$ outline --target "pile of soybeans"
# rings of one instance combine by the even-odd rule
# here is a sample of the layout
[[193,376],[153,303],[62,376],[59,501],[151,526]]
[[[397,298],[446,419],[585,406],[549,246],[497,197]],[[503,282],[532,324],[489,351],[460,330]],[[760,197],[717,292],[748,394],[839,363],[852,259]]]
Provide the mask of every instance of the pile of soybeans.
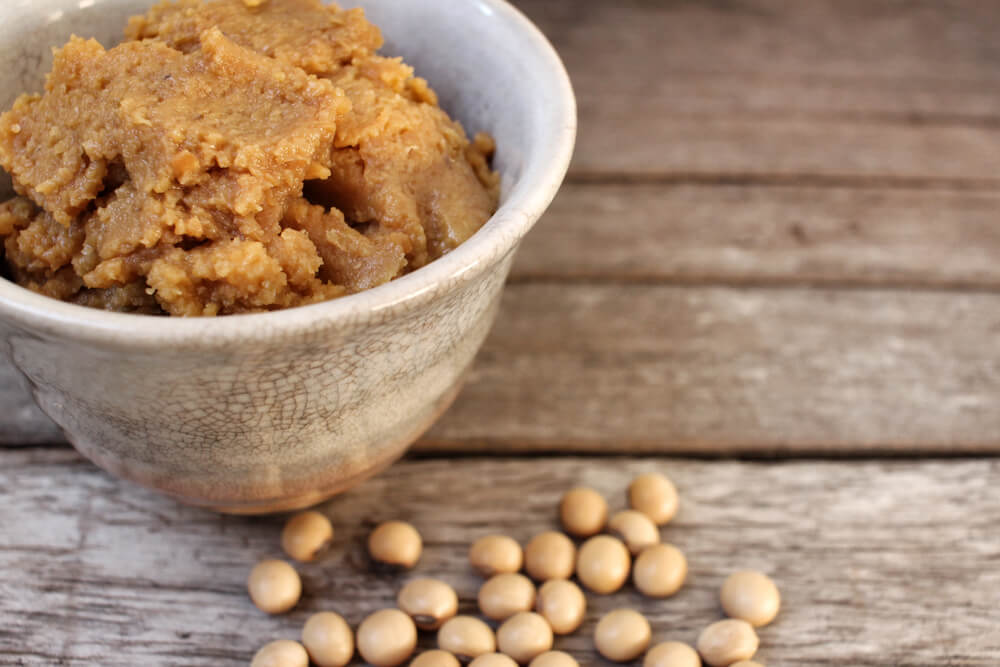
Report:
[[[564,532],[548,531],[537,535],[524,546],[505,534],[480,536],[469,548],[469,563],[485,578],[477,597],[482,617],[458,614],[459,600],[453,587],[441,579],[424,577],[408,580],[398,592],[396,608],[373,610],[354,631],[340,614],[327,610],[311,615],[301,631],[301,642],[284,639],[265,644],[254,656],[251,667],[344,667],[356,653],[374,667],[394,667],[409,661],[412,667],[517,667],[578,667],[575,657],[553,648],[555,637],[575,633],[585,621],[587,609],[585,590],[599,595],[615,594],[631,578],[636,590],[652,598],[667,598],[681,590],[688,572],[686,556],[673,545],[661,542],[659,528],[674,518],[679,504],[675,485],[660,473],[636,476],[626,491],[630,508],[610,516],[605,498],[589,487],[576,487],[563,494],[558,510]],[[763,667],[752,660],[760,644],[755,628],[771,623],[780,609],[780,594],[772,579],[756,571],[736,571],[721,584],[720,601],[727,618],[705,626],[694,647],[679,641],[666,641],[651,647],[652,629],[646,618],[636,610],[621,607],[603,615],[595,626],[593,641],[596,651],[608,661],[629,662],[642,657],[642,667]],[[247,584],[253,604],[269,614],[281,614],[294,608],[302,593],[301,579],[293,566],[282,560],[263,560],[252,569]],[[421,535],[412,524],[390,520],[377,526],[368,537],[367,547],[374,566],[408,572],[418,564],[423,546]],[[289,518],[281,535],[282,548],[294,561],[309,562],[318,559],[334,540],[334,529],[325,514],[308,510]],[[437,649],[415,655],[419,632],[436,632]]]

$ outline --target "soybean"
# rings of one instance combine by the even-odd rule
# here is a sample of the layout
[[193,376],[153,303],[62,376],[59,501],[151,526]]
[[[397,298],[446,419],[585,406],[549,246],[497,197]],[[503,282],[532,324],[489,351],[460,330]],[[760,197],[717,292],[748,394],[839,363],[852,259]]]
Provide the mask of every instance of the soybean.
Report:
[[648,473],[637,476],[631,483],[628,489],[629,504],[632,508],[644,513],[657,525],[662,525],[669,522],[676,514],[678,506],[678,496],[676,488],[670,480],[662,475],[654,473]]
[[422,540],[420,534],[411,524],[400,521],[389,521],[378,525],[368,538],[368,549],[371,556],[374,560],[385,564],[408,569],[413,567],[419,559],[422,551]]
[[630,553],[634,556],[638,554],[646,547],[658,543],[660,539],[659,532],[656,526],[648,516],[636,510],[624,510],[615,514],[608,522],[608,531],[623,541],[629,549]]
[[469,665],[469,667],[517,667],[518,663],[508,656],[501,653],[488,653],[475,658]]
[[435,649],[434,650],[426,651],[422,653],[410,663],[410,667],[461,667],[461,664],[455,656],[447,651]]
[[493,620],[503,621],[519,612],[531,610],[535,603],[536,591],[533,582],[526,576],[515,573],[497,574],[485,582],[481,587],[478,594],[478,603],[482,614]]
[[598,652],[607,659],[617,662],[627,662],[635,659],[645,651],[651,639],[651,628],[646,618],[641,614],[631,609],[619,609],[608,613],[602,617],[595,628],[594,641]]
[[296,605],[301,595],[301,579],[293,567],[284,561],[271,559],[262,561],[255,566],[251,571],[247,581],[248,592],[255,605],[262,610],[270,614],[278,614],[286,612]]
[[348,664],[354,653],[354,636],[347,622],[338,614],[331,612],[319,612],[311,616],[304,625],[301,636],[302,643],[305,647],[311,660],[319,667],[343,667]]
[[734,573],[727,578],[720,590],[720,600],[725,613],[730,617],[744,620],[756,627],[767,625],[777,616],[780,608],[780,593],[772,579],[757,571],[740,571]]
[[320,554],[328,548],[333,538],[333,528],[328,518],[324,515],[316,511],[306,511],[291,517],[286,523],[281,536],[281,543],[284,550],[291,558],[301,562],[313,561]]
[[458,598],[456,593],[450,585],[440,580],[428,578],[419,578],[411,581],[402,588],[397,597],[397,606],[412,618],[416,626],[422,630],[436,630],[446,621],[457,614]]
[[648,547],[642,551],[634,563],[633,572],[633,581],[637,589],[647,596],[659,598],[671,596],[681,588],[686,578],[688,570],[686,558],[682,552],[674,546],[669,544],[657,544]]
[[291,640],[283,639],[270,642],[257,651],[251,662],[251,667],[309,667],[309,657],[304,647],[297,642]]
[[500,651],[514,659],[517,663],[526,664],[542,653],[551,650],[554,638],[552,630],[547,621],[537,613],[531,612],[520,612],[505,621],[497,630],[497,644]]
[[547,651],[534,658],[529,665],[529,667],[579,667],[579,663],[570,655],[562,651]]
[[524,564],[527,574],[537,581],[546,581],[554,579],[568,579],[573,575],[576,556],[576,548],[572,541],[564,534],[556,531],[548,531],[535,536],[524,548]]
[[676,641],[667,641],[656,645],[647,652],[642,664],[643,667],[701,667],[701,661],[696,651],[690,645]]
[[462,662],[467,662],[483,654],[496,652],[496,640],[493,630],[483,621],[475,617],[460,615],[445,622],[438,631],[437,638],[438,647],[453,654]]
[[559,507],[560,518],[565,531],[577,537],[590,537],[600,532],[604,527],[607,520],[608,508],[606,500],[596,490],[586,487],[576,487],[565,493],[562,498]]
[[704,629],[697,640],[697,649],[703,660],[711,667],[728,667],[734,663],[749,660],[754,656],[759,646],[759,639],[753,627],[748,622],[738,619],[726,619],[712,624]]
[[496,574],[517,572],[521,569],[523,562],[523,552],[521,546],[512,538],[502,535],[488,535],[477,540],[471,547],[469,553],[469,560],[473,567],[486,577],[490,577]]
[[601,594],[608,594],[619,590],[628,578],[631,562],[630,554],[626,546],[619,539],[606,535],[599,535],[591,538],[580,547],[577,558],[576,572],[581,583],[591,591]]
[[383,609],[372,614],[363,620],[357,631],[357,648],[363,659],[375,667],[394,667],[401,664],[409,658],[415,649],[417,640],[417,630],[411,618],[400,609]]
[[584,620],[586,609],[586,599],[582,591],[574,582],[566,580],[551,580],[544,583],[538,590],[536,598],[536,611],[547,620],[555,634],[560,635],[570,634],[578,629]]

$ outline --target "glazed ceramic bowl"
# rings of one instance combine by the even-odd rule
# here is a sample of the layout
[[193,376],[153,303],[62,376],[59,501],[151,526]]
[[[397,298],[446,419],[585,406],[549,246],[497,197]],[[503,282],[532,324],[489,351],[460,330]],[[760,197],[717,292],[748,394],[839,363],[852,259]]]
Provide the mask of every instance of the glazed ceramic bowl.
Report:
[[[401,55],[437,89],[443,105],[471,131],[488,130],[497,140],[496,166],[503,178],[499,212],[472,238],[447,256],[387,285],[325,303],[273,313],[186,319],[110,313],[47,299],[0,278],[0,348],[26,379],[39,406],[59,425],[80,452],[110,472],[191,503],[229,512],[255,513],[308,506],[353,485],[394,461],[449,406],[495,317],[501,292],[518,244],[551,201],[566,172],[575,137],[575,103],[565,70],[548,42],[517,10],[500,0],[356,0],[386,35],[385,54]],[[50,48],[74,34],[96,37],[106,45],[116,43],[127,16],[144,11],[152,0],[7,0],[0,5],[0,106],[7,108],[19,92],[39,89],[51,62]]]

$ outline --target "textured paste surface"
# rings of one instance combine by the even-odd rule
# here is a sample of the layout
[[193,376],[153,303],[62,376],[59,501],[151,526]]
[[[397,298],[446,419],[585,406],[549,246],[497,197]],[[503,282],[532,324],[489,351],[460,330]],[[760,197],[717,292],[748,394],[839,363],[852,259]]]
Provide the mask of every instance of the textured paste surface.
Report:
[[271,310],[319,301],[379,285],[445,254],[472,235],[494,213],[499,181],[488,165],[493,140],[480,134],[470,143],[460,125],[439,108],[434,92],[401,61],[376,55],[383,38],[360,10],[345,10],[313,0],[212,0],[165,2],[128,22],[125,42],[107,51],[95,41],[74,38],[57,52],[43,95],[24,95],[0,119],[0,165],[11,174],[19,196],[0,205],[0,236],[9,276],[23,286],[55,298],[112,310],[191,316]]

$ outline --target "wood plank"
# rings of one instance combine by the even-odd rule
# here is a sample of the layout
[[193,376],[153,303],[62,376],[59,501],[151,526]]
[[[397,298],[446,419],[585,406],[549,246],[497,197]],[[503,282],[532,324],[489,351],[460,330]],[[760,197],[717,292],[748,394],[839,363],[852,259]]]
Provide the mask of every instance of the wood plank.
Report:
[[999,4],[969,0],[915,5],[890,1],[748,0],[741,2],[653,2],[642,0],[604,3],[569,0],[519,0],[518,5],[546,32],[566,62],[578,95],[581,132],[573,173],[578,175],[637,174],[730,174],[786,177],[805,174],[826,178],[973,179],[995,187],[1000,157],[1000,46],[995,38],[1000,22]]
[[1000,364],[992,341],[1000,327],[1000,295],[985,293],[699,287],[687,288],[637,284],[515,284],[507,288],[500,316],[456,404],[417,446],[424,451],[520,451],[744,453],[779,455],[824,452],[1000,452]]
[[984,188],[996,189],[1000,184],[1000,129],[962,127],[941,128],[837,122],[822,125],[808,121],[777,122],[771,125],[740,119],[677,120],[657,117],[631,119],[625,114],[613,119],[581,119],[583,133],[572,168],[574,175],[598,179],[625,173],[647,173],[696,178],[705,175],[758,175],[795,182],[795,177],[805,175],[818,180],[826,178],[836,184],[873,179],[951,187],[967,179]]
[[987,293],[741,288],[684,288],[643,285],[590,285],[526,284],[509,286],[498,321],[458,402],[421,443],[422,449],[444,451],[516,451],[663,452],[788,454],[806,452],[1000,452],[1000,366],[993,340],[1000,327],[1000,296]]
[[842,286],[966,287],[976,289],[1000,287],[1000,229],[995,222],[1000,205],[1000,193],[936,190],[708,184],[594,184],[566,183],[546,215],[523,244],[513,270],[513,281],[613,280],[709,284],[815,284]]
[[667,470],[680,488],[680,514],[662,533],[686,553],[691,567],[687,584],[677,596],[664,601],[647,600],[629,588],[611,596],[589,596],[590,610],[581,632],[556,641],[584,664],[607,664],[595,658],[590,637],[599,614],[620,606],[633,606],[649,617],[657,640],[671,638],[693,642],[701,628],[721,617],[715,592],[726,574],[738,568],[758,568],[773,574],[783,593],[783,610],[774,624],[762,629],[760,659],[768,665],[995,665],[1000,646],[995,620],[996,591],[1000,588],[998,524],[1000,461],[988,460],[854,463],[811,461],[775,463],[605,459],[482,459],[405,461],[362,487],[320,507],[335,523],[335,546],[320,562],[300,566],[306,596],[286,617],[269,617],[252,607],[243,588],[247,572],[259,558],[279,556],[280,517],[252,519],[220,516],[180,506],[144,490],[108,478],[65,450],[0,451],[0,591],[0,652],[10,664],[114,665],[245,665],[257,646],[275,637],[295,638],[305,618],[317,610],[336,609],[355,626],[367,613],[391,604],[404,576],[372,572],[363,550],[364,539],[374,522],[398,517],[415,522],[425,538],[425,552],[412,576],[438,576],[455,585],[464,611],[472,612],[480,580],[466,563],[467,544],[482,534],[502,531],[522,541],[555,525],[554,508],[561,493],[575,483],[591,484],[621,508],[623,488],[635,473],[652,469]]
[[[922,103],[928,111],[979,111],[995,117],[997,92],[973,85],[982,81],[999,81],[1000,44],[996,42],[999,0],[949,0],[915,3],[886,0],[757,0],[690,2],[683,0],[621,0],[615,3],[583,2],[567,0],[513,0],[515,5],[531,18],[557,47],[564,49],[563,58],[576,71],[588,66],[597,74],[612,76],[623,72],[615,58],[627,58],[647,71],[629,70],[634,76],[655,70],[666,75],[701,74],[728,75],[734,87],[725,88],[724,101],[743,108],[757,83],[745,77],[775,75],[777,82],[825,83],[832,79],[848,83],[853,90],[839,90],[827,100],[800,94],[770,98],[781,101],[761,109],[823,109],[839,103],[846,110],[909,110]],[[902,99],[885,85],[922,84],[922,95]],[[929,85],[945,84],[954,101],[948,105]],[[675,103],[694,104],[705,99],[677,99]],[[767,102],[766,91],[758,91],[757,103]],[[623,76],[605,84],[628,85]],[[967,106],[970,99],[979,99],[983,106]]]

